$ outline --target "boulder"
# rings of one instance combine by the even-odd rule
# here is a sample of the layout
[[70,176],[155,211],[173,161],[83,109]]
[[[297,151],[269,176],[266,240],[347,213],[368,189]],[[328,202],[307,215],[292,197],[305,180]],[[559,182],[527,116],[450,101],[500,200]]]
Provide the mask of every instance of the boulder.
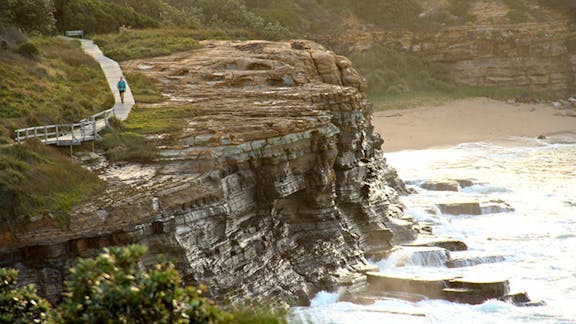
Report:
[[421,276],[394,274],[387,274],[379,272],[367,272],[367,280],[370,287],[370,291],[377,294],[392,292],[401,292],[422,295],[431,298],[443,298],[443,290],[446,286],[446,282],[454,278],[453,276],[447,275],[431,275]]
[[439,267],[444,266],[449,259],[449,254],[446,249],[437,247],[402,246],[394,249],[388,257],[394,260],[396,266],[400,266],[413,265],[427,267]]
[[436,191],[451,191],[458,192],[460,187],[458,182],[454,180],[428,180],[426,181],[420,185],[420,187],[427,190]]
[[462,278],[455,278],[447,281],[447,287],[443,291],[443,297],[448,300],[461,303],[475,304],[479,304],[489,299],[501,298],[507,295],[510,291],[509,281],[505,279],[499,279],[480,277],[466,277]]
[[441,203],[437,204],[438,207],[443,214],[456,215],[479,215],[483,214],[478,201],[463,201],[461,202],[449,202]]

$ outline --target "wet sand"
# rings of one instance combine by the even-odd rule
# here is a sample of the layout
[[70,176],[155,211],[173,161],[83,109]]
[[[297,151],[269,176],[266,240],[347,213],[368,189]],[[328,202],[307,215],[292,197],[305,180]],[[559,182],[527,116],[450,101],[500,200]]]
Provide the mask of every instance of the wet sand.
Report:
[[384,152],[452,146],[462,143],[484,141],[494,141],[503,140],[512,136],[535,137],[560,133],[576,133],[576,109],[558,109],[549,104],[512,104],[486,98],[472,98],[454,101],[438,106],[426,106],[412,109],[390,110],[374,113],[373,124],[384,140],[383,148]]

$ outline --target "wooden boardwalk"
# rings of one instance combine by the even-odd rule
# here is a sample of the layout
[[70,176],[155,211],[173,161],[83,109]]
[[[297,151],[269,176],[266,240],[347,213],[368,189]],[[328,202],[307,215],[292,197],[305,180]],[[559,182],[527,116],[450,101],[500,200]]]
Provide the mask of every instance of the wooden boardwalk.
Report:
[[99,47],[90,40],[80,39],[82,49],[99,63],[103,71],[109,86],[114,96],[115,102],[114,106],[97,114],[88,117],[76,123],[68,124],[49,125],[32,127],[16,130],[16,141],[20,143],[25,140],[35,138],[45,144],[50,145],[64,146],[79,145],[85,141],[92,141],[100,139],[99,133],[105,128],[109,126],[109,119],[115,117],[121,120],[126,120],[135,102],[130,88],[128,84],[124,96],[124,103],[121,103],[119,94],[116,85],[120,77],[123,76],[122,70],[117,62],[103,55]]

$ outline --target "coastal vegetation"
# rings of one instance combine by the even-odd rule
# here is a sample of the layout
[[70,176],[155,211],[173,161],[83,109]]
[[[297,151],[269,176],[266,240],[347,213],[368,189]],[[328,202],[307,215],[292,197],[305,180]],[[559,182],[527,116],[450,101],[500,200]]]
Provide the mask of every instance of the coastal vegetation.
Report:
[[28,223],[40,221],[56,222],[61,226],[65,227],[68,221],[68,215],[73,206],[88,199],[103,188],[103,183],[96,175],[85,169],[52,147],[46,146],[37,142],[32,141],[25,144],[19,144],[0,147],[0,211],[0,230],[8,230],[17,231]]
[[152,29],[136,29],[121,27],[118,33],[112,33],[94,36],[94,41],[104,52],[108,56],[118,61],[148,57],[167,55],[175,52],[195,49],[201,47],[197,40],[210,39],[247,39],[254,38],[255,34],[243,29],[192,29],[174,28]]
[[[111,106],[113,99],[98,65],[80,50],[78,43],[39,34],[51,35],[70,29],[81,29],[93,37],[106,54],[117,60],[124,60],[161,55],[198,48],[202,39],[230,39],[308,37],[319,40],[330,47],[339,48],[335,37],[342,29],[362,25],[393,29],[408,29],[431,28],[440,24],[468,23],[476,20],[471,10],[474,1],[449,1],[443,10],[422,16],[425,11],[421,1],[378,0],[373,1],[325,0],[320,1],[288,0],[275,1],[265,0],[70,0],[12,0],[0,3],[0,8],[5,14],[0,17],[0,39],[4,44],[0,52],[0,145],[13,143],[12,134],[14,129],[37,125],[74,122]],[[525,101],[546,98],[546,94],[526,93],[522,90],[467,86],[457,83],[446,66],[415,55],[382,46],[373,46],[363,51],[340,50],[354,61],[354,65],[369,81],[368,95],[378,109],[405,108],[423,104],[434,104],[454,99],[472,96],[487,96],[500,99],[524,97]],[[104,147],[112,161],[134,160],[143,161],[153,159],[156,153],[150,148],[150,135],[154,133],[177,133],[183,126],[183,115],[201,113],[194,107],[165,107],[163,96],[150,79],[135,73],[127,75],[139,103],[162,103],[162,111],[143,105],[136,106],[129,120],[105,136]],[[66,189],[79,193],[70,201],[64,202],[53,197],[41,202],[36,197],[40,194],[18,189],[7,180],[3,185],[4,197],[17,193],[21,201],[29,201],[16,208],[38,209],[40,214],[52,215],[65,213],[72,203],[80,201],[98,185],[95,180],[86,188],[77,190],[73,187]],[[32,167],[15,168],[14,160],[19,157],[4,149],[0,158],[7,161],[5,169],[19,170],[17,179],[26,179],[28,170],[48,168],[56,157],[48,153]],[[523,0],[505,0],[510,10],[511,20],[534,19],[533,4]],[[573,10],[573,2],[558,0],[541,0],[540,5]],[[28,37],[8,26],[16,26],[32,37]],[[525,13],[526,17],[513,17],[516,11]],[[28,150],[35,153],[39,148],[32,145]],[[19,161],[27,165],[31,161]]]
[[143,269],[140,264],[147,251],[145,246],[131,245],[123,248],[113,247],[104,249],[100,255],[94,258],[79,260],[75,267],[70,269],[70,276],[66,284],[66,291],[62,300],[54,306],[37,295],[35,287],[31,285],[20,288],[17,284],[18,270],[0,268],[0,322],[7,323],[105,323],[113,321],[119,323],[285,323],[283,311],[267,306],[260,306],[249,309],[242,306],[225,308],[219,307],[211,300],[203,296],[206,288],[202,287],[183,286],[178,272],[170,261],[161,261],[148,269]]
[[12,133],[14,129],[38,125],[75,122],[112,105],[113,99],[99,66],[81,50],[78,43],[55,38],[37,36],[29,39],[16,33],[11,39],[16,39],[19,45],[3,50],[0,58],[0,149],[0,228],[17,230],[29,222],[42,220],[55,221],[66,227],[67,217],[73,206],[87,199],[103,188],[103,184],[95,175],[78,165],[54,148],[44,146],[37,142],[13,145]]
[[90,57],[83,52],[78,42],[49,37],[33,37],[27,40],[22,36],[23,42],[11,50],[4,50],[0,56],[0,118],[0,142],[5,143],[10,142],[10,134],[14,129],[39,125],[76,122],[81,119],[98,112],[112,105],[113,99],[99,65]]

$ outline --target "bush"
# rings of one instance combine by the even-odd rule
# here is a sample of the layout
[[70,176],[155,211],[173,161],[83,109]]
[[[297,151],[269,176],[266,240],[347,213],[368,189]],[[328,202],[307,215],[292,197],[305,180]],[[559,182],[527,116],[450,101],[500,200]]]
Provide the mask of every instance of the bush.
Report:
[[526,13],[520,10],[510,10],[506,15],[506,16],[511,23],[523,23],[529,21],[529,18]]
[[33,44],[28,42],[21,44],[16,48],[16,52],[23,56],[31,59],[35,58],[39,55],[39,51],[37,47]]
[[56,25],[60,31],[71,30],[84,30],[85,33],[101,33],[114,32],[118,31],[121,26],[130,26],[135,28],[156,27],[160,24],[150,17],[138,13],[131,8],[122,7],[118,5],[97,0],[55,0],[56,12]]
[[180,276],[172,264],[168,262],[159,263],[148,271],[142,269],[138,263],[147,251],[145,246],[131,245],[124,248],[111,247],[94,259],[82,259],[71,271],[71,279],[67,283],[67,293],[58,308],[58,322],[67,323],[210,323],[225,321],[228,315],[221,311],[209,300],[201,296],[204,290],[191,287],[182,288]]
[[31,284],[18,289],[17,284],[18,271],[13,269],[8,269],[0,268],[0,323],[43,323],[47,322],[50,305],[47,301],[37,296],[35,287]]
[[106,55],[116,60],[121,61],[139,58],[167,55],[179,51],[191,50],[200,47],[194,36],[198,31],[185,29],[146,29],[140,30],[128,28],[121,28],[120,32],[111,34],[101,35],[94,37],[95,44],[98,44]]
[[55,8],[52,0],[3,0],[7,2],[3,4],[5,8],[2,8],[2,15],[6,21],[5,24],[14,25],[21,28],[27,32],[38,32],[48,34],[55,31],[55,15],[54,17]]

